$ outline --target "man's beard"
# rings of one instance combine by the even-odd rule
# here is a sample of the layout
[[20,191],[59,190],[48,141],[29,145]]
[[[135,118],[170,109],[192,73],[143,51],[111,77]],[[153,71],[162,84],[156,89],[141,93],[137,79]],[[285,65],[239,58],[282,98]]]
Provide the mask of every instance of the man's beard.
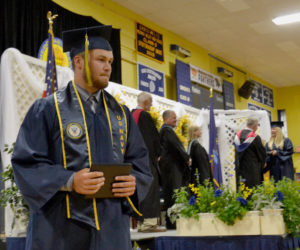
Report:
[[[93,78],[91,73],[90,72],[90,76],[92,84],[94,84],[91,86],[95,88],[99,88],[103,89],[107,87],[108,86],[108,82],[104,82],[98,81],[99,80]],[[87,73],[86,72],[86,68],[84,68],[83,73],[82,71],[84,81],[87,83],[88,83]]]

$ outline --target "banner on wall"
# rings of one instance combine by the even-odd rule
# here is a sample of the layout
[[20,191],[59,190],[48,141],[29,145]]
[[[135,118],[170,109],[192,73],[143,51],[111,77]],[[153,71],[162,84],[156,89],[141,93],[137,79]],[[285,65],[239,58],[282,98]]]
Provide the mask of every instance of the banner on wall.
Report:
[[191,106],[192,106],[192,88],[190,76],[190,65],[182,62],[178,60],[176,60],[176,73],[177,93],[177,101],[184,104]]
[[265,86],[263,86],[263,104],[271,107],[274,107],[273,98],[273,90]]
[[198,83],[205,86],[209,88],[212,88],[217,91],[222,92],[222,84],[221,77],[218,76],[204,70],[195,66],[190,64],[190,75],[191,81]]
[[262,85],[259,83],[253,80],[251,81],[255,83],[253,90],[251,94],[251,99],[260,103],[264,102],[263,101],[262,94]]
[[263,85],[256,81],[252,80],[255,84],[254,88],[251,94],[251,99],[258,102],[273,108],[274,107],[273,96],[273,90]]
[[272,119],[272,115],[271,111],[263,108],[254,104],[250,103],[248,103],[248,109],[251,110],[263,110],[267,111],[270,121],[271,123]]
[[138,63],[137,66],[137,78],[138,82],[139,90],[144,91],[145,91],[164,97],[164,73],[156,70],[145,65]]
[[136,43],[137,51],[138,53],[157,61],[161,63],[164,62],[163,40],[163,35],[141,24],[137,22],[136,25]]
[[227,110],[231,109],[235,109],[234,89],[234,88],[233,84],[224,80],[223,81],[223,91],[224,105],[224,109]]

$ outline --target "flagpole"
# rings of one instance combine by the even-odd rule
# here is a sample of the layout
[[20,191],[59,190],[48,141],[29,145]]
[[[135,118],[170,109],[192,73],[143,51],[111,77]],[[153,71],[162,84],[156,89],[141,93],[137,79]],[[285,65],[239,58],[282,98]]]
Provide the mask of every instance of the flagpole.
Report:
[[54,35],[53,32],[53,23],[54,19],[58,16],[57,14],[53,15],[51,11],[47,11],[47,17],[49,25],[48,34],[48,50],[47,61],[46,70],[45,81],[45,85],[43,93],[43,98],[53,93],[57,88],[57,83],[56,68],[54,51],[53,46]]
[[222,183],[222,175],[220,158],[218,142],[217,135],[217,129],[215,123],[214,113],[213,100],[213,88],[210,88],[210,109],[209,114],[210,118],[209,127],[209,153],[211,168],[213,184],[215,189],[219,188]]

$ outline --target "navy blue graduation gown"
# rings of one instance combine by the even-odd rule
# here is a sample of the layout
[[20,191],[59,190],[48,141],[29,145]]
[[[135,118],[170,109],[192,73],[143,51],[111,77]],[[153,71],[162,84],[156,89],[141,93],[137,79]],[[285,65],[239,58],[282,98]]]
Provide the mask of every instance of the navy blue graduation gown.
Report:
[[[16,182],[30,208],[30,219],[28,230],[26,246],[26,250],[86,250],[131,249],[129,225],[129,216],[132,210],[125,198],[105,199],[96,199],[100,228],[99,232],[93,226],[94,222],[94,216],[91,204],[83,209],[90,213],[91,222],[82,223],[80,211],[74,219],[67,219],[66,210],[66,192],[60,190],[74,172],[70,170],[64,170],[58,119],[55,108],[53,95],[34,103],[28,112],[20,129],[12,158],[12,163]],[[139,203],[144,199],[152,180],[151,173],[148,164],[148,154],[141,135],[128,109],[124,107],[128,123],[128,137],[124,162],[132,163],[133,167],[131,172],[136,178],[136,192],[131,198],[137,208]],[[113,155],[110,136],[110,132],[103,104],[99,103],[95,115],[88,106],[83,100],[91,147],[92,163],[108,163],[113,162]],[[113,98],[106,92],[106,98]],[[70,209],[77,205],[70,203]],[[70,83],[67,88],[70,88]]]
[[[283,176],[291,179],[294,180],[294,167],[292,158],[292,154],[294,153],[293,145],[290,139],[285,137],[284,142],[283,149],[277,148],[274,143],[272,150],[267,143],[266,146],[266,151],[268,152],[267,157],[267,169],[270,170],[270,177],[273,177],[275,181],[282,180]],[[275,149],[277,151],[277,155],[273,156],[270,152]]]

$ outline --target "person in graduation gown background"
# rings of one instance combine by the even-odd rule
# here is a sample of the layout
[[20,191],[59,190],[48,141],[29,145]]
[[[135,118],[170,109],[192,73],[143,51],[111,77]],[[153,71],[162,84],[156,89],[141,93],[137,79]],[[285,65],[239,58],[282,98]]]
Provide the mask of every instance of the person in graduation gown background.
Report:
[[261,140],[260,136],[255,133],[258,127],[258,119],[251,117],[247,119],[247,127],[239,132],[235,135],[234,142],[236,150],[236,162],[235,160],[236,181],[238,187],[241,179],[242,179],[247,187],[251,188],[262,183],[263,179],[263,169],[265,164],[266,158],[266,152]]
[[[177,117],[175,112],[171,110],[167,110],[163,112],[163,119],[164,123],[160,131],[160,142],[162,149],[161,158],[159,162],[162,178],[162,185],[163,191],[164,205],[165,209],[170,208],[175,202],[173,195],[174,190],[188,184],[189,181],[191,160],[189,156],[185,150],[183,145],[177,136],[174,130],[176,126]],[[169,229],[175,229],[175,225],[171,223],[168,217],[166,217],[166,227]]]
[[208,155],[204,147],[200,144],[199,139],[201,136],[202,131],[200,127],[195,125],[193,125],[189,127],[188,132],[188,153],[190,156],[192,160],[191,171],[191,183],[197,184],[196,183],[197,178],[199,178],[200,185],[201,184],[203,184],[206,179],[211,180],[212,175],[211,174],[211,170]]
[[284,137],[283,133],[281,128],[284,126],[283,122],[277,121],[275,122],[271,122],[271,137],[269,141],[266,145],[267,157],[267,161],[266,159],[267,165],[266,170],[270,170],[270,177],[273,177],[275,181],[283,180],[283,176],[294,180],[294,167],[292,157],[294,150],[292,142],[289,138]]
[[[113,54],[109,41],[112,26],[100,26],[63,32],[63,39],[64,51],[70,51],[74,69],[74,81],[68,83],[67,87],[45,98],[36,101],[29,110],[20,129],[12,158],[12,163],[16,182],[30,208],[30,216],[25,250],[92,250],[131,249],[129,217],[132,212],[144,198],[147,193],[152,180],[152,176],[149,167],[148,153],[142,137],[127,107],[119,104],[110,94],[103,90],[108,84],[111,72],[111,65],[113,61]],[[90,172],[89,168],[94,163],[132,163],[131,176],[117,176],[112,186],[112,191],[115,198],[107,199],[94,198],[88,199],[85,195],[93,195],[105,184],[105,177],[102,172]]]
[[137,123],[146,145],[149,152],[149,162],[151,170],[153,177],[153,181],[150,189],[145,199],[141,205],[141,212],[143,215],[143,217],[138,218],[138,232],[159,232],[166,231],[166,229],[158,226],[158,219],[160,216],[160,182],[159,184],[160,173],[158,163],[161,151],[159,134],[156,127],[151,115],[146,111],[150,111],[152,104],[152,97],[150,93],[145,92],[141,92],[137,98],[137,105],[136,109],[132,110],[132,114],[134,119]]

